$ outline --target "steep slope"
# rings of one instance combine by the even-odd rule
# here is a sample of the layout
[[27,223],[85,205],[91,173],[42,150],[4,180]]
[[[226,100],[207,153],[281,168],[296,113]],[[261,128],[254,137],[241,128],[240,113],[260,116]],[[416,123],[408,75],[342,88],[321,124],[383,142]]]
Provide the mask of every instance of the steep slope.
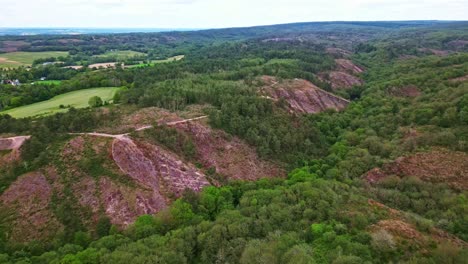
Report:
[[15,162],[19,161],[20,157],[20,148],[23,144],[23,143],[31,137],[27,136],[17,136],[19,137],[4,138],[0,138],[0,168],[10,166]]
[[287,103],[287,107],[290,113],[316,113],[321,112],[327,109],[334,109],[338,111],[344,109],[349,104],[348,100],[338,97],[319,88],[313,84],[305,80],[296,79],[280,82],[273,77],[269,76],[263,76],[262,79],[265,84],[260,90],[260,93],[265,97],[277,101],[283,100]]
[[390,175],[394,175],[402,177],[409,176],[414,176],[426,181],[441,183],[446,183],[457,189],[468,190],[468,155],[463,152],[450,151],[445,149],[433,149],[432,151],[426,152],[422,152],[412,155],[398,158],[393,162],[385,164],[382,168],[376,168],[370,171],[364,176],[367,181],[371,183],[374,183]]
[[142,185],[155,191],[155,197],[159,202],[159,206],[155,207],[160,209],[165,206],[164,201],[161,196],[161,191],[172,196],[179,197],[185,189],[191,189],[194,191],[199,191],[205,186],[209,185],[205,175],[191,164],[183,162],[178,156],[159,147],[145,142],[140,142],[136,143],[128,137],[121,139],[115,139],[113,143],[112,154],[114,160],[121,170]]
[[334,90],[343,89],[348,89],[354,86],[361,85],[365,82],[361,79],[355,76],[364,72],[363,68],[354,64],[351,60],[345,59],[335,59],[336,66],[334,70],[326,72],[319,73],[318,77],[321,81],[328,82]]
[[9,227],[8,236],[16,242],[19,243],[35,240],[45,240],[53,238],[57,232],[64,228],[58,220],[49,206],[52,198],[53,188],[44,174],[40,172],[34,172],[22,176],[17,180],[0,196],[1,210],[7,212],[11,212],[9,219],[7,221]]
[[255,149],[236,137],[228,136],[225,132],[218,130],[214,130],[199,122],[193,121],[191,122],[176,123],[172,126],[190,136],[194,143],[196,149],[198,161],[206,168],[215,168],[216,172],[223,175],[228,179],[255,180],[266,177],[279,177],[287,174],[280,167],[268,161],[260,159],[256,153]]

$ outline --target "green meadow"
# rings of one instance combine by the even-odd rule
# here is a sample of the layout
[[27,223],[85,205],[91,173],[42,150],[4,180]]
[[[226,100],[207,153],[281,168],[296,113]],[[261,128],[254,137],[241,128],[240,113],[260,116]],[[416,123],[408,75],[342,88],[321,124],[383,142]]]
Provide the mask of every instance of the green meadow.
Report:
[[53,57],[68,56],[68,52],[54,51],[48,51],[46,52],[15,52],[0,54],[0,68],[12,68],[22,66],[31,66],[35,59],[48,58]]
[[60,108],[61,105],[68,107],[68,106],[76,108],[83,108],[88,107],[88,102],[90,97],[97,96],[101,97],[103,101],[111,101],[119,87],[103,87],[101,88],[93,88],[75,91],[56,96],[49,100],[15,108],[1,112],[0,114],[8,114],[16,118],[35,117],[55,114],[55,113],[68,111],[68,108]]
[[146,56],[146,54],[144,53],[134,51],[130,50],[122,50],[118,51],[109,51],[103,54],[97,55],[95,56],[98,57],[115,57],[119,60],[123,60],[134,57],[141,56]]
[[133,65],[126,66],[126,68],[136,68],[141,67],[154,66],[155,64],[162,63],[166,63],[180,60],[184,58],[186,56],[182,55],[178,55],[178,56],[171,57],[163,60],[153,60],[148,64],[149,63],[144,63]]

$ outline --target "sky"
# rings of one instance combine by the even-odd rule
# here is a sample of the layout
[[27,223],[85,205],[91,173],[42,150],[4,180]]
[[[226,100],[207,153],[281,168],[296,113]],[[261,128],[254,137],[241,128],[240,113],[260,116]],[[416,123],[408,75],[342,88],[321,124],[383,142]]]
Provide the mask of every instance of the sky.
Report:
[[69,27],[102,28],[219,28],[277,24],[295,22],[330,21],[369,21],[392,20],[468,20],[468,0],[231,0],[227,1],[219,0],[0,0],[0,27]]

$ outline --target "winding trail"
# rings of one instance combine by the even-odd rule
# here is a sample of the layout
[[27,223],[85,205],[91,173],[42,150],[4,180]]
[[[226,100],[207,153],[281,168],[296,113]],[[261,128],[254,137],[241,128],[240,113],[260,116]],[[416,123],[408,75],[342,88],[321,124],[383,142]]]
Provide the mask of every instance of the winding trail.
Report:
[[25,141],[29,139],[32,136],[15,136],[17,137],[4,138],[0,138],[0,150],[17,150],[23,145]]
[[[128,135],[129,137],[130,133],[120,134],[116,134],[118,135],[103,133],[93,132],[89,132],[87,133],[68,133],[71,135],[85,135],[101,137],[105,137],[123,140],[127,139],[128,141]],[[170,126],[173,126],[179,124],[181,124],[193,121],[208,118],[208,116],[202,116],[194,118],[177,121],[169,122],[162,125]],[[147,130],[153,128],[153,126],[151,125],[148,125],[135,129],[135,133],[136,132]]]
[[[20,136],[5,138],[0,138],[0,150],[17,150],[23,145],[25,141],[32,137],[28,135],[29,136]],[[86,135],[100,137],[104,137],[117,139],[122,140],[129,140],[129,133],[113,135],[113,134],[100,133],[96,132],[90,132],[86,133],[69,133],[69,135]],[[168,126],[172,126],[193,121],[207,118],[209,116],[200,116],[200,117],[170,122],[162,124]],[[143,131],[154,127],[151,125],[147,125],[134,130],[136,132]]]

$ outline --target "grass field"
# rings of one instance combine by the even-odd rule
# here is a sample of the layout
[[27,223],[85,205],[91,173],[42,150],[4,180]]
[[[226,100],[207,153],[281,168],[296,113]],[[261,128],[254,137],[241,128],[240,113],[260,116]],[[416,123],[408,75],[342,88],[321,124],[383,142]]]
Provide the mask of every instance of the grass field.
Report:
[[108,101],[112,100],[114,95],[116,91],[120,89],[119,87],[107,87],[103,88],[94,88],[75,91],[63,94],[46,101],[36,103],[29,105],[16,108],[1,112],[0,114],[8,114],[15,118],[34,117],[49,115],[54,114],[60,112],[65,112],[69,109],[61,109],[60,105],[69,106],[77,108],[83,108],[88,107],[88,102],[90,97],[97,96],[101,97],[103,101]]
[[51,85],[58,85],[63,81],[57,80],[46,80],[42,81],[38,81],[34,82],[36,84]]
[[67,56],[69,52],[52,51],[50,52],[15,52],[0,54],[0,68],[6,68],[24,66],[28,66],[32,65],[33,61],[37,59],[54,57]]
[[182,55],[178,55],[178,56],[171,57],[163,60],[154,60],[150,62],[152,63],[146,64],[148,63],[143,63],[139,64],[126,66],[126,68],[135,68],[142,67],[153,66],[156,64],[160,63],[164,63],[176,61],[183,59],[186,56]]
[[98,57],[117,57],[118,60],[125,60],[125,59],[134,57],[139,56],[146,56],[146,54],[144,53],[128,50],[125,50],[121,51],[109,51],[105,53],[100,55],[95,55]]

